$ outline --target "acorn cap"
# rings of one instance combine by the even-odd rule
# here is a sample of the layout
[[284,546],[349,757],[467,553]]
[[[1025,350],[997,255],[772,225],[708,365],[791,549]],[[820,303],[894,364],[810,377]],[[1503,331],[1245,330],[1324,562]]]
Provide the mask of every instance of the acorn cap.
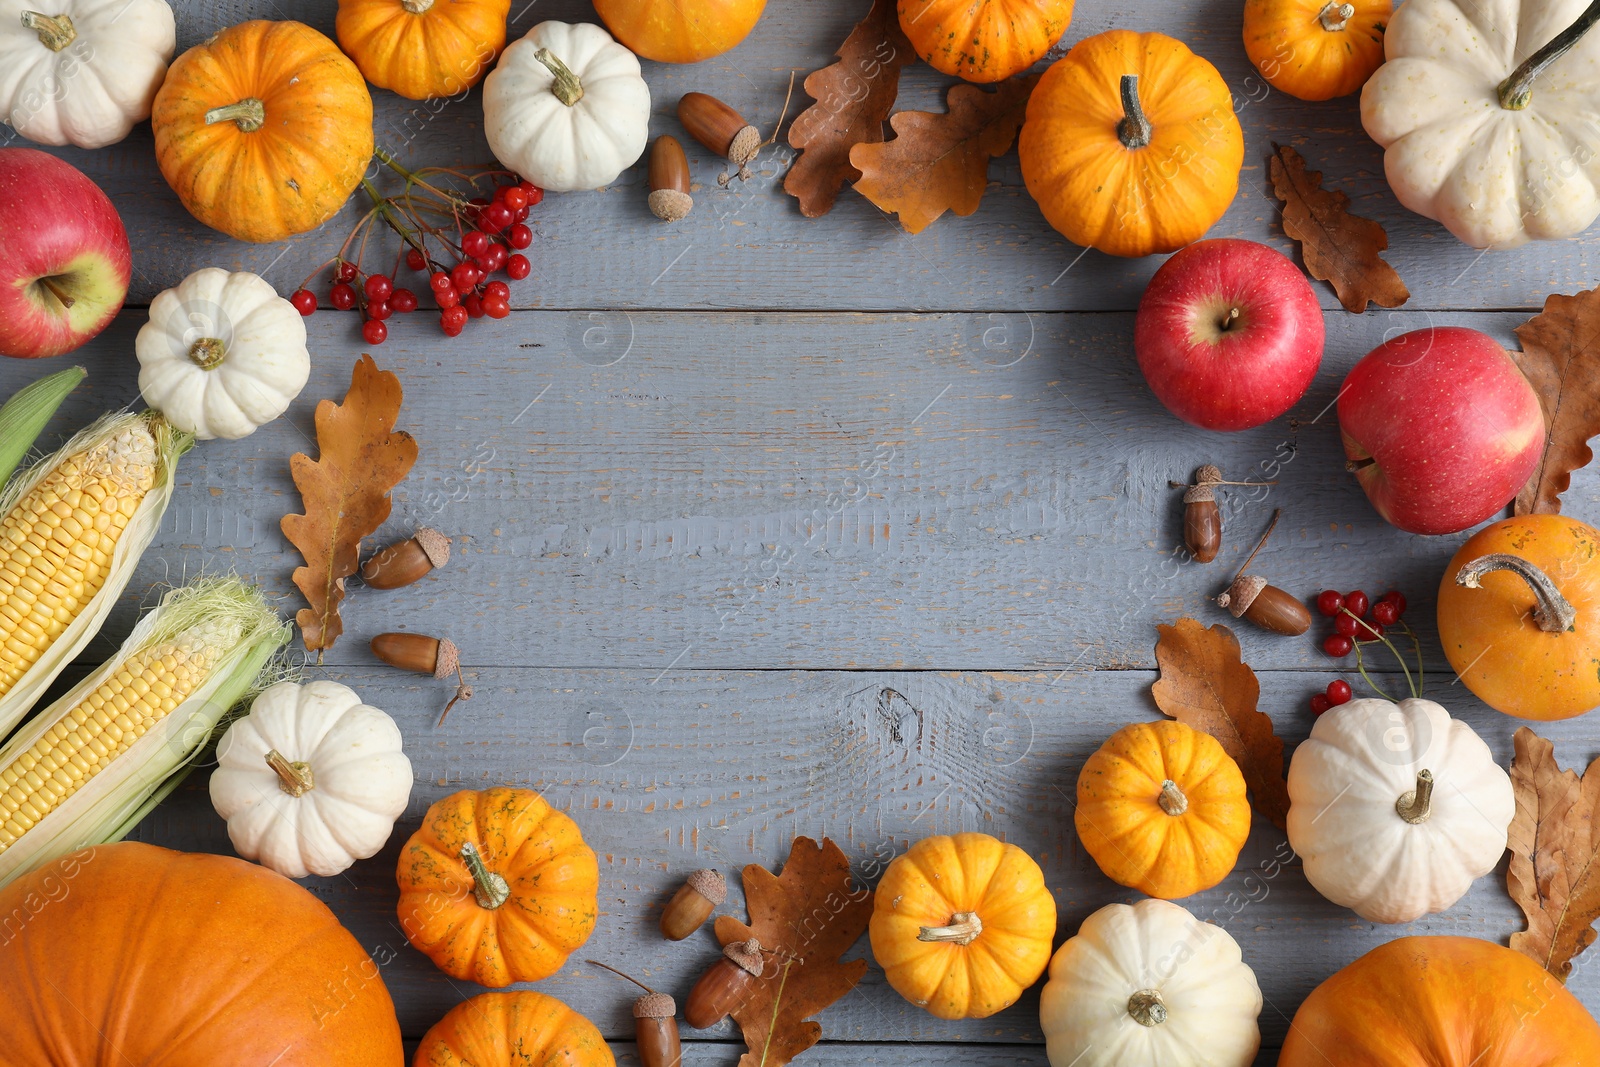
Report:
[[677,222],[687,216],[693,208],[693,201],[690,195],[679,190],[667,188],[650,191],[646,202],[653,215],[666,222]]
[[1228,590],[1218,595],[1216,599],[1218,606],[1225,608],[1236,618],[1241,617],[1248,609],[1260,593],[1268,584],[1265,578],[1253,575],[1242,575],[1234,581]]
[[1187,504],[1199,502],[1214,502],[1217,496],[1211,484],[1196,484],[1188,487],[1183,497],[1183,503]]
[[1198,467],[1195,474],[1195,481],[1197,485],[1217,484],[1223,481],[1222,473],[1217,465],[1208,464]]
[[414,532],[413,538],[419,545],[435,569],[443,568],[449,561],[451,540],[433,529],[422,526]]
[[441,638],[439,644],[433,676],[437,679],[444,679],[456,673],[460,662],[459,649],[449,639]]
[[691,872],[686,879],[686,884],[714,905],[720,905],[725,901],[727,890],[725,878],[717,869],[701,869]]
[[753,937],[745,941],[733,942],[723,947],[724,956],[752,975],[759,977],[763,968],[762,950],[759,940]]
[[635,1019],[673,1018],[677,1012],[674,997],[664,993],[650,993],[639,997],[633,1003],[632,1012]]
[[735,134],[727,151],[727,158],[736,165],[742,167],[754,159],[762,145],[760,132],[754,125],[746,125]]

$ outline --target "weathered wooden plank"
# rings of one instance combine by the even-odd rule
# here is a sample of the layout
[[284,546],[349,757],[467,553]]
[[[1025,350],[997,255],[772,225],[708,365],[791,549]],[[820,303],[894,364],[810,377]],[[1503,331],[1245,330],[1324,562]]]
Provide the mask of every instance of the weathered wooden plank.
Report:
[[[1102,905],[1138,896],[1106,880],[1079,845],[1072,823],[1076,777],[1084,759],[1119,725],[1156,716],[1148,694],[1154,675],[1143,671],[960,673],[589,670],[484,670],[468,672],[478,694],[436,730],[432,724],[447,690],[441,684],[363,668],[326,671],[398,718],[417,777],[411,807],[385,851],[340,877],[307,881],[382,964],[408,1036],[416,1036],[471,990],[446,979],[406,944],[395,922],[394,862],[427,804],[457,789],[509,784],[536,789],[575,819],[601,859],[600,924],[577,958],[602,959],[680,997],[716,953],[709,928],[680,945],[665,944],[654,929],[659,910],[688,869],[714,865],[731,876],[746,863],[781,864],[793,835],[830,836],[846,850],[863,882],[874,882],[889,859],[926,834],[975,830],[1003,836],[1039,858],[1060,908],[1059,942]],[[1286,856],[1284,836],[1260,819],[1236,870],[1218,886],[1183,903],[1237,937],[1264,990],[1263,1032],[1275,1047],[1303,996],[1327,975],[1377,944],[1402,934],[1453,933],[1504,941],[1520,924],[1499,872],[1485,878],[1452,910],[1399,928],[1378,927],[1320,898]],[[1038,1041],[1036,993],[988,1021],[944,1022],[903,1003],[874,966],[857,989],[821,1017],[830,1041]],[[225,828],[208,806],[202,772],[137,831],[142,840],[191,849],[228,852]],[[537,987],[570,1002],[615,1038],[631,1033],[629,986],[574,961]],[[1292,743],[1310,731],[1305,700],[1329,680],[1325,672],[1276,672],[1263,676],[1263,704]],[[1434,689],[1508,762],[1515,722],[1441,684]],[[1585,764],[1600,748],[1595,720],[1581,719],[1542,727],[1567,764]],[[1600,971],[1580,966],[1568,986],[1589,1004],[1600,1003]],[[737,877],[726,911],[742,915]]]
[[[685,222],[666,228],[646,212],[642,164],[602,192],[554,196],[538,209],[533,282],[513,287],[518,305],[547,307],[1078,310],[1132,309],[1160,257],[1127,262],[1081,250],[1050,230],[1025,190],[1015,152],[994,163],[983,208],[969,219],[946,218],[913,236],[848,189],[828,218],[804,220],[780,187],[790,150],[774,145],[751,181],[718,189],[721,163],[684,138],[692,149],[698,208]],[[1354,209],[1383,222],[1391,237],[1390,259],[1408,281],[1415,307],[1538,307],[1550,291],[1573,292],[1594,284],[1597,235],[1480,256],[1433,223],[1401,209],[1383,179],[1381,153],[1360,129],[1356,98],[1317,104],[1296,101],[1265,86],[1242,52],[1238,8],[1136,1],[1079,13],[1062,45],[1115,26],[1177,35],[1217,65],[1231,88],[1247,140],[1246,164],[1238,198],[1212,235],[1250,237],[1287,249],[1263,174],[1273,141],[1293,144],[1354,200]],[[201,264],[257,270],[286,292],[335,251],[356,215],[354,206],[321,231],[280,244],[244,246],[205,229],[189,217],[158,174],[147,124],[120,145],[94,152],[61,152],[107,188],[137,236],[134,301],[139,304]],[[716,93],[767,130],[776,121],[791,70],[803,75],[825,64],[867,4],[772,3],[748,41],[725,56],[686,68],[644,63],[654,99],[653,130],[683,135],[674,115],[677,97],[691,89]],[[376,91],[378,140],[414,165],[471,165],[489,160],[477,94],[457,102],[420,104]],[[178,0],[180,44],[186,48],[216,30],[249,17],[299,18],[331,34],[334,7],[318,0],[279,0],[271,4]],[[513,6],[514,35],[545,18],[594,21],[593,8],[582,0],[545,0]],[[906,68],[900,106],[940,110],[948,80],[920,63]],[[1317,286],[1325,308],[1338,307],[1330,290]],[[809,101],[799,93],[790,117]]]

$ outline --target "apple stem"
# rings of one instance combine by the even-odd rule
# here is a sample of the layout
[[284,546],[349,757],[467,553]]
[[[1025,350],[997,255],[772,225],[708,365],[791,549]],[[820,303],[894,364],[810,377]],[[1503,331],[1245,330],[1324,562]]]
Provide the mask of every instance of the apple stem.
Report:
[[1353,473],[1372,465],[1375,463],[1375,458],[1369,456],[1359,459],[1348,460],[1345,466],[1348,472]]
[[1227,315],[1223,317],[1219,324],[1219,329],[1223,331],[1228,331],[1239,318],[1241,314],[1239,307],[1231,307]]
[[75,305],[75,298],[70,295],[60,288],[52,278],[40,278],[40,284],[44,286],[65,308],[69,309]]
[[49,16],[33,11],[24,11],[21,15],[21,22],[24,27],[36,32],[41,43],[53,52],[60,52],[76,39],[75,25],[68,14]]

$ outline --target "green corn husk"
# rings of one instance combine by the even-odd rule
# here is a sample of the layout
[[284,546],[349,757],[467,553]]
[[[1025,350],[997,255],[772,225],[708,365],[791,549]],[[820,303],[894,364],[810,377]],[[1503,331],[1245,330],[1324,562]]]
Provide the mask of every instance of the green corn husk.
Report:
[[224,650],[199,687],[113,761],[0,853],[0,888],[29,870],[81,848],[119,840],[184,779],[227,714],[282,673],[273,663],[274,655],[291,640],[294,628],[267,603],[260,591],[233,577],[208,577],[169,591],[155,609],[145,616],[113,657],[27,724],[0,749],[0,768],[7,767],[140,651],[177,642],[202,640]]
[[0,697],[0,739],[24,718],[59,673],[81,652],[97,633],[130,579],[143,553],[156,535],[173,491],[174,475],[178,459],[194,445],[193,436],[176,430],[156,413],[122,413],[106,415],[75,435],[58,450],[12,480],[0,496],[0,516],[7,514],[40,482],[66,458],[96,446],[142,423],[154,438],[157,469],[154,485],[145,495],[114,548],[110,573],[95,596],[17,682]]
[[41,378],[16,392],[0,408],[0,486],[8,481],[63,401],[87,375],[87,370],[79,365]]

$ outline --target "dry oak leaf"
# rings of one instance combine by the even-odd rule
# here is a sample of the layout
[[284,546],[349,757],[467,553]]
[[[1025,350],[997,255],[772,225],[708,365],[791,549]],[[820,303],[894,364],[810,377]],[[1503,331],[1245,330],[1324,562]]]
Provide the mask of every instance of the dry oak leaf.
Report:
[[889,120],[897,138],[889,142],[856,144],[850,151],[850,163],[863,174],[854,187],[882,210],[898,213],[901,224],[911,233],[918,233],[948,209],[963,217],[976,212],[986,186],[989,160],[1008,152],[1024,119],[1028,99],[1039,75],[1007,79],[993,93],[962,83],[949,89],[946,114],[915,111],[900,111]]
[[394,374],[380,370],[369,355],[363,355],[355,366],[351,386],[341,405],[324,398],[314,412],[319,458],[297,453],[291,457],[291,472],[302,499],[304,514],[287,514],[281,521],[282,532],[300,552],[306,563],[294,571],[293,580],[311,605],[296,615],[306,650],[321,652],[332,647],[343,630],[338,608],[345,594],[345,580],[358,569],[361,540],[376,531],[391,514],[390,490],[404,478],[418,457],[418,444],[408,433],[393,430],[403,400],[400,382]]
[[802,215],[818,218],[832,209],[841,186],[862,177],[850,159],[853,145],[883,141],[883,126],[897,97],[900,68],[916,57],[899,24],[896,0],[875,0],[869,14],[857,24],[838,52],[838,62],[807,75],[802,87],[816,102],[795,118],[789,129],[789,145],[800,153],[788,170],[784,183],[785,191],[798,199]]
[[1523,350],[1512,355],[1540,399],[1548,433],[1538,467],[1515,501],[1513,514],[1560,513],[1560,495],[1569,488],[1571,472],[1587,465],[1594,458],[1587,441],[1600,432],[1600,288],[1573,295],[1552,295],[1547,298],[1542,313],[1515,329]]
[[1192,618],[1182,618],[1174,625],[1158,625],[1159,638],[1155,651],[1160,675],[1151,692],[1162,713],[1215,738],[1240,767],[1256,809],[1280,829],[1285,829],[1289,801],[1284,775],[1283,741],[1275,735],[1271,718],[1257,709],[1260,685],[1252,669],[1242,662],[1240,644],[1231,629],[1221,623],[1208,628]]
[[1286,235],[1300,243],[1305,269],[1315,278],[1331,283],[1346,311],[1363,313],[1369,301],[1385,308],[1399,307],[1409,299],[1409,291],[1394,268],[1378,255],[1389,246],[1386,233],[1379,223],[1348,212],[1349,199],[1343,192],[1321,188],[1322,172],[1307,171],[1304,159],[1291,147],[1274,145],[1275,152],[1270,161],[1270,175],[1276,197],[1283,202],[1283,229]]
[[1528,930],[1511,934],[1510,947],[1530,957],[1564,983],[1572,971],[1572,960],[1597,939],[1592,925],[1600,912],[1600,820],[1597,816],[1600,794],[1600,758],[1591,764],[1581,778],[1572,770],[1560,770],[1553,753],[1553,744],[1523,726],[1514,735],[1514,757],[1510,773],[1516,801],[1515,813],[1507,836],[1512,855],[1507,874],[1508,893],[1527,918]]
[[754,863],[742,870],[749,926],[727,915],[717,918],[714,931],[722,945],[755,937],[768,952],[765,970],[731,1014],[740,1026],[747,1050],[738,1067],[781,1067],[814,1045],[821,1037],[821,1024],[807,1020],[851,991],[867,969],[867,960],[839,961],[865,931],[872,912],[872,890],[852,878],[848,858],[826,837],[820,844],[808,838],[797,837],[779,876]]

